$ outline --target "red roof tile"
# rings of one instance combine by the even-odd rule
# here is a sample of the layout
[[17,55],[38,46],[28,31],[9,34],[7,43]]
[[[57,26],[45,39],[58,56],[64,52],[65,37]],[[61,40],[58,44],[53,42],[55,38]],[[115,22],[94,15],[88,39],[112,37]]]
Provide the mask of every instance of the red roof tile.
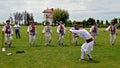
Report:
[[54,9],[53,8],[49,9],[48,8],[44,10],[43,13],[52,13]]

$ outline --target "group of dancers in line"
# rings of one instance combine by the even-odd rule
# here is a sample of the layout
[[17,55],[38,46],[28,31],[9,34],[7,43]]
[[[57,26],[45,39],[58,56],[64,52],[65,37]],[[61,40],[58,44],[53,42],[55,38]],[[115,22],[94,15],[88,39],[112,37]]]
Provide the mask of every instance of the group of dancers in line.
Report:
[[[98,28],[97,23],[93,23],[93,24],[90,29],[90,31],[88,31],[85,29],[81,27],[79,28],[80,27],[76,24],[74,24],[74,26],[69,30],[68,31],[72,33],[73,39],[73,44],[76,45],[77,45],[78,38],[81,37],[85,40],[85,44],[84,42],[83,45],[81,47],[81,55],[80,60],[84,60],[85,55],[86,53],[90,61],[91,59],[92,61],[92,56],[90,52],[93,50],[93,45],[97,44],[96,43],[96,37],[98,34]],[[10,20],[6,20],[6,24],[3,28],[2,31],[4,39],[5,37],[4,43],[4,47],[3,45],[2,51],[6,51],[6,46],[7,46],[11,47],[12,43],[12,39],[13,33],[12,28],[10,24]],[[31,21],[29,26],[28,27],[27,32],[29,36],[29,45],[31,46],[35,45],[35,43],[37,31],[36,27],[33,21]],[[113,45],[114,45],[116,38],[116,36],[118,32],[117,33],[117,28],[115,24],[114,20],[112,20],[110,26],[104,30],[106,31],[110,31],[110,44]],[[58,41],[58,45],[64,45],[64,38],[66,31],[66,29],[62,21],[60,21],[58,26],[57,28],[57,32],[59,37]],[[46,40],[46,44],[47,46],[50,45],[51,42],[52,28],[49,23],[50,22],[46,22],[46,25],[43,30],[42,33],[45,34]],[[15,27],[14,25],[16,36],[16,38],[20,38],[20,34],[19,31],[20,27],[18,23],[16,21]]]

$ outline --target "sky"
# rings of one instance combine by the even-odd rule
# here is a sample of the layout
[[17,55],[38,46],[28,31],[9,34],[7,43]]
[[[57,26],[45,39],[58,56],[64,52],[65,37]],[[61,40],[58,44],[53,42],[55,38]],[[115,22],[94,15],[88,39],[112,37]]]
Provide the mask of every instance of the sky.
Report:
[[69,19],[73,21],[74,20],[80,21],[83,20],[87,20],[89,17],[101,20],[109,20],[109,21],[114,18],[118,18],[119,17],[120,19],[120,4],[119,6],[120,0],[0,0],[0,22],[5,22],[9,17],[11,15],[16,12],[22,12],[26,10],[27,10],[27,12],[33,13],[35,21],[40,22],[44,21],[43,20],[43,15],[42,11],[47,8],[60,8],[68,11],[69,15]]

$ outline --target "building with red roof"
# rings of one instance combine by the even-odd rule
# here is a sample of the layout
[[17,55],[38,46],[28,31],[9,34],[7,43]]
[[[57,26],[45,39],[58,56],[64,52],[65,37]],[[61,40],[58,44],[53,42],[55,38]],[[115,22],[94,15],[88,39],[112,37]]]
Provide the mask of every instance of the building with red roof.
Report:
[[[54,10],[53,8],[47,9],[49,8],[46,9],[43,11],[44,15],[44,22],[46,22],[46,21],[50,22],[50,25],[52,25],[52,17],[53,19],[52,14]],[[44,24],[45,24],[46,23],[44,23]]]

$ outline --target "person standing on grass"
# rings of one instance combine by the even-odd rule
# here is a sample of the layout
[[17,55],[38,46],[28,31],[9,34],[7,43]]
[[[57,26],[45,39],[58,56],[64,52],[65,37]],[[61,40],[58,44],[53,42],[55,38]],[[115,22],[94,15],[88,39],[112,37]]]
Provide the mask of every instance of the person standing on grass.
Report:
[[98,28],[96,23],[93,23],[93,24],[90,29],[90,32],[94,39],[94,44],[96,44],[96,37],[98,34]]
[[59,37],[58,44],[59,45],[60,45],[60,41],[63,46],[64,41],[64,37],[66,30],[65,26],[64,26],[62,21],[60,21],[59,24],[60,24],[57,28],[57,32]]
[[6,51],[6,46],[7,46],[11,47],[12,43],[12,39],[13,33],[12,28],[10,24],[10,20],[6,20],[6,24],[3,28],[2,31],[4,38],[5,36],[4,48],[2,48],[2,51]]
[[113,46],[116,40],[116,35],[118,34],[117,27],[115,24],[114,20],[112,20],[111,23],[111,25],[107,27],[105,31],[110,31],[110,44]]
[[[77,43],[79,35],[75,33],[73,33],[73,44],[76,45],[77,45]],[[74,24],[74,27],[70,28],[73,30],[79,30],[79,28],[77,24]]]
[[90,61],[91,59],[92,61],[92,57],[91,52],[93,49],[94,40],[90,33],[86,30],[82,28],[78,29],[80,30],[74,30],[70,29],[70,32],[74,34],[75,33],[79,35],[80,37],[84,37],[82,38],[86,41],[85,42],[81,47],[81,56],[79,60],[84,60],[84,57],[86,53]]
[[52,29],[52,27],[51,27],[49,22],[46,22],[46,26],[44,28],[42,33],[45,34],[46,38],[46,44],[47,46],[50,45],[51,41]]
[[27,32],[29,35],[29,45],[31,46],[35,45],[36,36],[37,32],[36,27],[33,21],[29,23],[31,24],[28,26]]
[[20,38],[20,25],[17,23],[19,22],[15,22],[14,28],[15,30],[16,38]]

